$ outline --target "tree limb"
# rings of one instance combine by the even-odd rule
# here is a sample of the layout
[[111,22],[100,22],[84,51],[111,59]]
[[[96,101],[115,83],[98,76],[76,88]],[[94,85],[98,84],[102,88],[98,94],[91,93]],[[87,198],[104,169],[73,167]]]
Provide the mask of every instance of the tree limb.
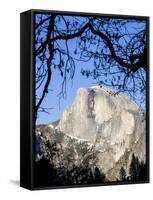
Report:
[[53,47],[54,49],[53,44],[53,39],[52,35],[53,37],[54,27],[54,22],[55,16],[51,16],[51,18],[49,24],[47,35],[47,37],[46,41],[49,41],[47,42],[49,53],[49,58],[47,60],[47,78],[42,94],[36,106],[35,107],[35,119],[37,119],[37,116],[38,110],[43,101],[46,94],[47,92],[48,94],[48,89],[50,81],[51,81],[51,73],[52,75],[51,66],[51,62],[53,58],[54,54]]

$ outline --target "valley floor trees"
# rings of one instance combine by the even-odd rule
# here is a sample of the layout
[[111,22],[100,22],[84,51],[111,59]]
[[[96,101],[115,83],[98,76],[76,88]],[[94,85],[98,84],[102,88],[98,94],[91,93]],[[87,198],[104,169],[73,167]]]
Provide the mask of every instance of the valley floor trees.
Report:
[[[34,178],[35,186],[38,187],[47,186],[45,187],[52,186],[58,186],[75,185],[96,184],[100,184],[112,182],[111,180],[107,179],[107,176],[96,166],[95,161],[91,162],[91,155],[89,159],[81,162],[75,162],[75,154],[73,154],[74,148],[72,145],[72,149],[67,156],[62,157],[62,152],[65,150],[59,148],[59,143],[56,143],[53,139],[52,143],[50,140],[43,139],[43,152],[39,152],[41,156],[35,163],[34,174]],[[140,161],[133,153],[129,169],[125,170],[122,166],[119,172],[119,176],[114,182],[126,183],[127,182],[141,182],[146,181],[147,177],[147,167],[146,162]],[[56,164],[60,159],[62,163],[60,163],[57,168]],[[86,154],[88,154],[87,149],[85,150]],[[125,173],[129,170],[129,174]],[[41,151],[41,146],[40,149]],[[94,160],[94,155],[93,158]]]

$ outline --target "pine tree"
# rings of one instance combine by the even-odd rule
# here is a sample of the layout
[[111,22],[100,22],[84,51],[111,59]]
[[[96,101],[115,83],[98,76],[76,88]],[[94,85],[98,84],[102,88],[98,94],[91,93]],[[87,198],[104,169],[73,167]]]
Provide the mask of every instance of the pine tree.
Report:
[[130,175],[130,179],[134,181],[137,181],[139,176],[139,161],[137,157],[135,157],[134,153],[132,156],[132,160],[131,161],[129,173]]
[[121,167],[120,172],[120,179],[121,181],[125,181],[126,179],[126,172],[124,168],[125,167]]

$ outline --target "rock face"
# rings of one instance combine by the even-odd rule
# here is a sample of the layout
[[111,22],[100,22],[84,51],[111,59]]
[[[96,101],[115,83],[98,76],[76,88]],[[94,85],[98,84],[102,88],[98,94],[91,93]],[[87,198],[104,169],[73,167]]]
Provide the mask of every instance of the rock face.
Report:
[[[137,105],[133,102],[125,95],[116,93],[109,89],[105,88],[94,87],[92,88],[82,88],[78,89],[76,97],[73,105],[65,110],[59,123],[58,128],[63,132],[68,135],[81,139],[87,140],[94,145],[96,151],[98,151],[97,156],[98,162],[97,160],[98,167],[106,173],[110,170],[115,169],[115,165],[122,159],[126,169],[130,161],[132,153],[136,154],[140,160],[145,160],[146,156],[146,148],[145,117],[145,113],[140,110]],[[129,158],[124,159],[124,156]]]
[[[52,138],[53,132],[57,131],[63,134],[63,140],[61,140],[59,148],[65,149],[65,152],[69,151],[70,145],[73,149],[74,155],[71,155],[71,160],[75,161],[75,163],[85,162],[84,158],[85,156],[94,155],[94,162],[102,172],[106,174],[108,180],[112,181],[117,179],[119,176],[120,168],[123,167],[128,175],[129,171],[129,167],[133,153],[137,156],[140,161],[146,161],[146,150],[145,113],[133,102],[126,96],[106,88],[93,87],[91,88],[82,88],[78,89],[76,97],[72,106],[66,109],[58,123],[49,125],[51,131],[49,131],[44,133],[43,138]],[[82,155],[78,147],[85,148],[83,156]],[[61,160],[63,161],[65,156],[63,152]],[[58,164],[59,158],[57,162]]]

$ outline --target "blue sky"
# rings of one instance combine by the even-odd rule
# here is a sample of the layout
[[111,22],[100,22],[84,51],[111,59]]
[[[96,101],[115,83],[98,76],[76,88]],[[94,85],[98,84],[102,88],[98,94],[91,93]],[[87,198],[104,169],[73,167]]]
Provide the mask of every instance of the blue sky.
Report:
[[80,72],[84,64],[86,68],[88,64],[89,69],[91,66],[92,68],[92,63],[88,63],[78,62],[76,65],[76,71],[73,80],[69,80],[67,84],[67,89],[66,96],[63,98],[59,99],[58,93],[59,94],[61,90],[62,79],[57,70],[53,70],[52,78],[52,82],[49,87],[50,91],[45,100],[43,103],[42,107],[48,108],[52,108],[51,110],[47,110],[51,113],[49,114],[43,113],[39,113],[38,119],[37,120],[37,124],[48,123],[58,120],[62,114],[66,107],[68,107],[72,104],[76,94],[78,88],[82,87],[85,88],[90,87],[96,85],[96,81],[93,80],[89,78],[88,79],[84,76],[82,76]]
[[[91,78],[87,78],[81,74],[81,69],[92,69],[93,67],[93,62],[92,60],[88,62],[76,61],[75,63],[76,71],[75,69],[75,74],[73,80],[69,79],[67,83],[66,96],[63,98],[59,99],[58,93],[59,94],[61,90],[62,79],[63,80],[60,74],[59,70],[52,68],[52,80],[49,87],[49,92],[46,96],[41,106],[42,107],[47,108],[51,108],[48,110],[49,114],[47,114],[42,112],[38,114],[38,117],[36,123],[39,124],[47,124],[57,120],[60,119],[61,116],[63,112],[67,107],[71,106],[73,102],[78,88],[82,87],[85,88],[97,85],[97,82]],[[75,40],[70,40],[68,43],[69,51],[73,53],[76,47],[76,40],[74,39]],[[37,95],[39,96],[40,95],[42,90],[41,89],[37,91]],[[63,47],[66,45],[62,42],[60,42],[61,47]],[[140,106],[140,102],[139,101],[135,102]],[[129,30],[133,28],[129,27]],[[58,59],[59,58],[55,58],[55,60]],[[59,27],[62,28],[62,25]],[[144,107],[144,105],[141,106]]]

